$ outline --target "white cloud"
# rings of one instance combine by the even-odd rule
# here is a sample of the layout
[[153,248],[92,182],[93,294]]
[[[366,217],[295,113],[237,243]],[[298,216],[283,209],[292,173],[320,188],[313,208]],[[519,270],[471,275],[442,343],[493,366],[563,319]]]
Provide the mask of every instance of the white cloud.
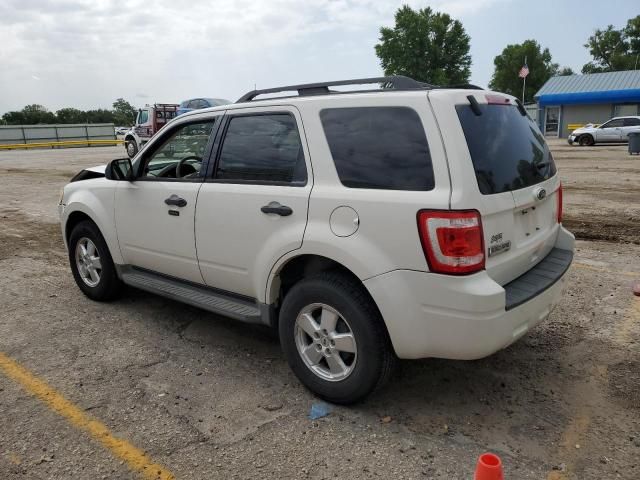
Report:
[[[56,1],[34,0],[3,0],[0,4],[0,92],[0,112],[34,102],[42,103],[53,109],[68,105],[83,108],[106,106],[117,97],[123,96],[132,100],[148,97],[148,101],[176,101],[196,95],[236,97],[257,83],[264,87],[274,83],[341,78],[358,74],[367,76],[380,73],[373,49],[380,25],[392,25],[394,11],[403,3],[423,8],[423,1],[367,0],[269,0],[219,0],[212,2],[190,0],[66,0]],[[497,0],[436,0],[429,5],[457,16],[486,8]],[[41,82],[23,82],[41,78]]]

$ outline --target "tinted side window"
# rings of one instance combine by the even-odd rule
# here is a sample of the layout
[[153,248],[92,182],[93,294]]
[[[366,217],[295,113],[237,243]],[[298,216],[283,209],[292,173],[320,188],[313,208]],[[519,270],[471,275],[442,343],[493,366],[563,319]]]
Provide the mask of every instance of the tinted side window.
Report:
[[625,127],[634,126],[640,126],[640,119],[636,118],[625,118],[624,121],[624,125]]
[[623,126],[623,120],[621,119],[617,119],[608,122],[600,127],[603,128],[618,128]]
[[225,180],[235,180],[245,182],[289,183],[305,185],[307,177],[304,155],[295,119],[292,115],[286,113],[278,114],[235,116],[230,119],[223,142],[215,178]]
[[412,109],[405,107],[359,107],[326,109],[321,111],[320,118],[341,183],[346,187],[399,190],[430,190],[434,188],[434,178],[431,158],[423,125],[417,113]]

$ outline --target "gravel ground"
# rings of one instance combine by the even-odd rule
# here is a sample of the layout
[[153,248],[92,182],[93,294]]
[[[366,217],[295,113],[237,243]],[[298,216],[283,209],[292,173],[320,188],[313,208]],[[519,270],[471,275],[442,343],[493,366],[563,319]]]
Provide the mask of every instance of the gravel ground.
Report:
[[[394,478],[471,479],[477,455],[490,450],[502,456],[507,479],[640,479],[640,301],[631,294],[631,283],[640,278],[639,188],[640,159],[627,157],[623,146],[582,148],[551,142],[565,188],[566,223],[587,241],[579,241],[567,294],[548,320],[514,345],[486,359],[470,362],[435,360],[404,362],[390,384],[363,404],[348,408],[335,406],[329,416],[313,421],[306,416],[316,399],[300,386],[283,359],[274,336],[265,329],[243,325],[193,308],[131,289],[119,300],[107,305],[88,301],[73,284],[54,211],[60,187],[83,166],[91,166],[123,154],[121,147],[0,153],[0,351],[13,358],[89,414],[103,422],[113,434],[132,443],[180,478]],[[136,478],[119,459],[0,372],[0,479],[57,479]]]

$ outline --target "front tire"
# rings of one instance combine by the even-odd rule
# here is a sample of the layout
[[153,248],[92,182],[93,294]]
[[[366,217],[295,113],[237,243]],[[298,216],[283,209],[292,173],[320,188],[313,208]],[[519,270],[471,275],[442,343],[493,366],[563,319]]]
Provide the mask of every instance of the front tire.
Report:
[[135,140],[131,139],[129,139],[125,141],[125,146],[128,157],[131,159],[136,155],[139,149],[137,144]]
[[586,134],[588,135],[582,135],[579,140],[579,145],[582,146],[591,146],[595,144],[594,138],[590,135]]
[[361,400],[386,382],[393,370],[396,361],[383,320],[374,303],[364,288],[343,274],[331,272],[303,279],[293,286],[284,299],[279,318],[279,331],[281,344],[289,365],[300,381],[310,390],[320,397],[337,404],[351,404]]
[[93,222],[87,220],[79,223],[74,227],[70,235],[68,244],[69,248],[69,259],[72,272],[77,285],[87,297],[97,301],[106,301],[114,299],[120,292],[122,284],[117,275],[114,264],[105,240],[97,227]]

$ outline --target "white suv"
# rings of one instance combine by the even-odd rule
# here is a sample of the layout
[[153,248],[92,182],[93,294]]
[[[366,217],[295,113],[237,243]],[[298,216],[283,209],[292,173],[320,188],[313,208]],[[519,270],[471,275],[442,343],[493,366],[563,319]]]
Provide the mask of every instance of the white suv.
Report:
[[[511,344],[548,316],[559,299],[573,255],[574,237],[561,226],[562,200],[560,181],[545,139],[516,98],[475,88],[435,88],[402,76],[293,86],[250,92],[234,104],[186,113],[171,122],[133,159],[116,159],[106,166],[82,171],[65,187],[59,209],[72,271],[79,288],[93,300],[111,300],[125,284],[243,321],[276,327],[289,364],[302,383],[318,395],[335,403],[349,403],[362,399],[388,377],[396,360],[421,358],[478,359]],[[355,84],[383,84],[382,89],[338,92],[330,87]],[[255,97],[295,90],[297,95],[259,100]]]

